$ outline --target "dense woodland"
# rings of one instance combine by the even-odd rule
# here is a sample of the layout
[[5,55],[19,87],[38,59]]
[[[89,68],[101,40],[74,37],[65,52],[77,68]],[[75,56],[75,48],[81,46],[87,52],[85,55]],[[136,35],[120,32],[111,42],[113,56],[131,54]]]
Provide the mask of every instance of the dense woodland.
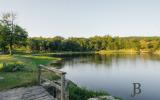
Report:
[[[22,42],[15,43],[19,40],[15,39],[13,47],[14,48],[18,50],[19,49],[26,50],[30,52],[46,52],[65,51],[91,51],[108,50],[112,50],[129,49],[133,49],[139,51],[140,49],[143,50],[150,50],[154,51],[160,49],[160,38],[158,37],[120,37],[102,36],[96,36],[89,38],[79,38],[73,37],[65,39],[65,38],[58,36],[51,38],[36,37],[23,39],[23,42],[21,37],[20,39]],[[6,52],[8,52],[9,48],[9,44],[5,41],[1,41],[0,44],[1,51]]]
[[16,17],[13,13],[5,13],[0,20],[0,52],[3,53],[8,53],[12,54],[12,51],[21,50],[23,50],[29,52],[46,52],[65,51],[82,51],[80,52],[86,51],[90,51],[109,50],[115,50],[128,49],[132,49],[138,51],[143,50],[147,50],[154,51],[160,49],[160,37],[112,37],[108,35],[104,36],[96,36],[88,38],[79,38],[75,37],[65,38],[60,36],[50,37],[52,38],[36,37],[28,37],[28,34],[26,30],[20,26],[15,23],[14,22],[14,21]]
[[152,50],[156,50],[160,48],[160,38],[158,37],[113,37],[106,35],[108,36],[96,36],[88,38],[79,38],[73,37],[66,39],[62,37],[57,36],[52,38],[41,38],[43,37],[35,38],[30,38],[27,40],[27,44],[28,48],[30,48],[31,51],[51,52],[54,51],[91,51],[108,50],[113,50],[128,49],[141,50],[139,49]]

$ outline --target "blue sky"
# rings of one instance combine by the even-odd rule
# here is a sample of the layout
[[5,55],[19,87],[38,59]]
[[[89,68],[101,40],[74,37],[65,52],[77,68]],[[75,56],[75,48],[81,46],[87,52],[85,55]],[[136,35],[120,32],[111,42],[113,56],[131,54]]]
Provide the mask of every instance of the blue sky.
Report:
[[9,11],[13,11],[17,14],[17,18],[16,22],[25,28],[29,32],[29,36],[41,36],[50,37],[58,35],[60,36],[67,37],[75,36],[78,37],[88,37],[96,35],[102,35],[123,36],[160,36],[160,0],[0,0],[0,13]]

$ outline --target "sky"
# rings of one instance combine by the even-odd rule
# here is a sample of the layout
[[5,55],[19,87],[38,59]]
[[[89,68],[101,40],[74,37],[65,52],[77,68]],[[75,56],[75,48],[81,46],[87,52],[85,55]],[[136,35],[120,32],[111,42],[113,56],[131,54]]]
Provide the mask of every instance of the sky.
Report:
[[0,0],[0,13],[11,12],[11,11],[17,14],[16,23],[20,25],[28,31],[30,37],[37,37],[41,36],[46,37],[60,36],[67,37],[89,37],[97,35],[104,36],[102,35],[121,36],[160,36],[160,0]]

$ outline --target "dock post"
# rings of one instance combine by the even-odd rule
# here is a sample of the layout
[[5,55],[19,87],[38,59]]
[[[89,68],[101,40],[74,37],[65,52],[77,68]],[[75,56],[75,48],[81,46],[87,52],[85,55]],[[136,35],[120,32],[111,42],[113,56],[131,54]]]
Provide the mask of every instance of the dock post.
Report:
[[65,100],[65,93],[64,95],[65,88],[64,90],[65,86],[65,74],[62,74],[61,77],[61,100]]
[[39,64],[38,69],[38,84],[41,85],[41,66]]

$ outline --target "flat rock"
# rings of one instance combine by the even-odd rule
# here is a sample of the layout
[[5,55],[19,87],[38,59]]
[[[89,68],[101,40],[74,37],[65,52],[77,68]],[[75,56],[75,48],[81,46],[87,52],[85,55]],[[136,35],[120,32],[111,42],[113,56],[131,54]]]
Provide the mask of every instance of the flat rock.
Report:
[[5,77],[0,77],[0,80],[3,80],[4,78]]
[[118,100],[120,99],[116,99],[112,96],[98,96],[100,97],[90,98],[87,100]]

